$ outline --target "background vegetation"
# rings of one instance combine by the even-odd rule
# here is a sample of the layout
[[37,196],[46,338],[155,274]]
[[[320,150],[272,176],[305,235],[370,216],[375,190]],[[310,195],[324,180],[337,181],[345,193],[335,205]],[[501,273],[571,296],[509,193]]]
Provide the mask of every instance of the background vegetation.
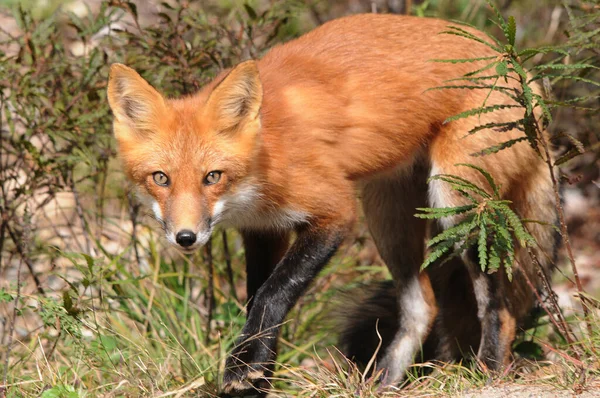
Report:
[[[356,12],[391,12],[458,19],[502,37],[502,28],[489,21],[495,12],[482,0],[374,1],[350,0],[322,1],[173,1],[167,2],[2,0],[3,13],[0,17],[0,135],[0,387],[0,397],[173,396],[215,394],[228,349],[244,323],[244,266],[240,238],[234,231],[219,232],[203,252],[188,257],[167,246],[161,232],[132,195],[120,170],[111,133],[111,117],[105,93],[109,65],[115,61],[130,65],[169,96],[193,93],[220,70],[250,57],[258,57],[275,44],[297,36],[330,19]],[[572,79],[564,79],[564,68],[556,67],[544,82],[551,90],[553,120],[549,127],[563,162],[560,176],[565,186],[565,208],[575,258],[590,309],[585,333],[579,326],[583,317],[563,253],[559,262],[557,289],[561,306],[575,336],[568,345],[560,329],[552,328],[544,316],[517,340],[518,359],[508,373],[495,380],[475,365],[426,364],[418,367],[404,390],[383,390],[335,351],[335,325],[330,319],[344,292],[367,281],[389,277],[362,223],[290,315],[282,333],[275,394],[297,396],[350,396],[478,393],[486,385],[520,389],[534,380],[539,392],[565,388],[567,394],[592,392],[599,376],[600,322],[597,314],[600,258],[599,161],[598,68],[567,68]],[[552,62],[561,65],[585,64],[600,67],[600,2],[576,0],[508,1],[497,2],[501,16],[515,16],[515,48],[542,48],[531,56],[526,67]]]

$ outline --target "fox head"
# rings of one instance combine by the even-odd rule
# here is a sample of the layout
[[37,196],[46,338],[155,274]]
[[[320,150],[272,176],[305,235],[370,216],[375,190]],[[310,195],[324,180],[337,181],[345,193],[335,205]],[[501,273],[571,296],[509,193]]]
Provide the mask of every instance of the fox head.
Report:
[[131,68],[120,64],[112,64],[108,86],[108,100],[114,115],[114,130],[124,168],[129,179],[137,186],[141,198],[151,206],[156,217],[164,228],[168,240],[186,250],[192,250],[207,242],[215,225],[225,219],[233,217],[254,199],[251,191],[252,171],[260,128],[260,109],[262,101],[262,87],[255,61],[246,61],[232,70],[218,83],[212,83],[195,96],[179,99],[168,99],[163,96]]

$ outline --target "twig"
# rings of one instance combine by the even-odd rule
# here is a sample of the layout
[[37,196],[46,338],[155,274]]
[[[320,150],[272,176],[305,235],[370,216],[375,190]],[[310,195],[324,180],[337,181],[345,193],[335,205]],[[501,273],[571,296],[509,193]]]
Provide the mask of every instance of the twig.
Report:
[[559,186],[554,171],[554,167],[547,142],[539,130],[537,122],[536,124],[541,143],[544,150],[545,158],[546,163],[548,166],[553,188],[555,200],[555,207],[559,217],[560,231],[569,259],[576,284],[578,295],[580,299],[589,336],[593,334],[592,326],[589,321],[589,311],[583,295],[584,291],[578,272],[574,258],[564,214],[564,210],[560,198]]
[[211,323],[213,314],[214,304],[214,271],[213,267],[212,244],[212,236],[208,241],[205,246],[205,250],[206,260],[208,267],[208,283],[206,295],[205,294],[208,313],[207,316],[207,325],[205,339],[205,344],[208,345],[210,340],[211,327]]
[[[528,252],[533,262],[538,274],[539,279],[541,280],[548,294],[548,298],[550,301],[558,319],[558,320],[562,326],[567,342],[572,343],[569,338],[569,334],[574,340],[576,338],[574,333],[569,326],[560,309],[556,295],[553,290],[546,274],[535,253],[528,247]],[[540,299],[540,298],[535,291],[536,295],[540,301]]]
[[80,200],[78,191],[75,186],[72,176],[72,169],[69,173],[69,185],[74,196],[75,206],[76,212],[81,222],[82,226],[82,233],[85,240],[86,246],[86,250],[87,254],[91,255],[91,248],[92,246],[88,235],[89,231],[89,226],[87,221],[83,212],[83,208]]
[[234,277],[232,268],[231,257],[229,250],[228,242],[227,237],[226,230],[222,230],[222,236],[224,256],[226,264],[226,268],[229,281],[231,289],[233,296],[236,301],[238,300],[237,294],[235,286]]
[[[9,361],[12,348],[14,330],[18,311],[18,307],[21,293],[21,273],[22,263],[26,261],[28,257],[27,254],[29,248],[30,236],[31,219],[28,206],[26,205],[22,222],[23,220],[24,227],[22,236],[23,240],[22,244],[18,245],[20,248],[21,255],[17,271],[17,290],[14,302],[12,319],[9,332],[3,377],[3,383],[0,387],[0,397],[4,397],[6,394],[6,388],[8,375]],[[10,228],[8,233],[11,233]]]
[[8,374],[9,362],[10,355],[12,348],[14,329],[16,321],[18,304],[20,299],[21,270],[22,265],[24,257],[22,256],[19,263],[17,270],[17,292],[14,301],[12,321],[11,321],[9,330],[6,355],[5,359],[2,386],[0,386],[0,398],[4,398],[6,395],[6,390]]
[[132,196],[131,191],[127,195],[127,199],[129,211],[129,214],[132,226],[132,231],[131,238],[135,256],[138,267],[141,265],[141,260],[138,247],[137,230],[138,218],[140,206],[135,200]]
[[[572,332],[562,317],[559,317],[559,321],[556,320],[554,315],[555,313],[560,314],[560,310],[557,305],[553,301],[553,306],[554,312],[550,309],[542,298],[539,294],[537,289],[532,282],[523,267],[519,264],[526,282],[536,297],[538,301],[548,315],[551,322],[556,328],[560,332],[562,333],[570,346],[575,347]],[[581,359],[579,354],[576,350],[574,351],[576,359]],[[550,290],[549,294],[551,295],[554,293]],[[536,263],[539,267],[539,263],[535,260]]]
[[34,271],[34,267],[25,252],[25,248],[20,242],[20,240],[16,237],[14,232],[9,225],[6,225],[6,229],[11,239],[14,243],[17,250],[22,259],[26,264],[31,275],[34,280],[37,290],[41,295],[45,295],[45,292],[41,285],[41,283],[39,279]]

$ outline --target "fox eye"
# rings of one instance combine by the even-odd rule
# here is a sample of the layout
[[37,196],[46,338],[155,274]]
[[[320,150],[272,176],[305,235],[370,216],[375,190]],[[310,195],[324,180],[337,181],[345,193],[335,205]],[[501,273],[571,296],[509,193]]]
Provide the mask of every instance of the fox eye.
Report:
[[156,184],[160,186],[168,186],[169,184],[169,180],[168,176],[164,173],[159,171],[153,173],[153,179]]
[[207,185],[212,185],[218,183],[221,177],[222,172],[220,171],[210,171],[206,176],[204,180],[204,184]]

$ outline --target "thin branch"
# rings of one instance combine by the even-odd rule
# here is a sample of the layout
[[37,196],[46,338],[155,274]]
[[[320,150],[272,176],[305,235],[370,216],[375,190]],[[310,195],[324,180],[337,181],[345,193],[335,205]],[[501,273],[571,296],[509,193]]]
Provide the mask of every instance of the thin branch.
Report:
[[232,268],[231,257],[228,243],[226,230],[222,230],[222,236],[224,256],[226,264],[226,268],[229,281],[231,289],[233,296],[236,301],[238,300],[235,284],[233,272]]
[[208,284],[206,294],[206,303],[208,311],[207,318],[207,323],[205,339],[205,344],[208,345],[210,341],[211,327],[211,323],[213,314],[214,306],[214,272],[212,250],[212,236],[208,241],[205,246],[205,252],[206,260],[208,267]]
[[21,281],[21,268],[24,258],[22,255],[17,270],[17,290],[16,295],[14,300],[13,313],[12,320],[11,320],[6,351],[3,376],[3,384],[0,388],[0,397],[6,397],[6,387],[8,383],[8,377],[9,361],[12,348],[13,339],[14,331],[16,320],[18,310],[17,310],[21,292],[20,293]]
[[569,237],[563,208],[560,197],[559,186],[554,172],[554,168],[547,141],[543,137],[538,126],[538,132],[541,138],[542,137],[541,141],[545,156],[545,160],[548,167],[552,183],[555,200],[555,207],[558,214],[561,236],[567,252],[573,274],[575,280],[579,298],[581,302],[587,329],[590,336],[593,335],[593,331],[592,326],[589,321],[589,309],[584,297],[584,291],[575,261],[572,248]]
[[40,281],[34,270],[34,267],[32,263],[29,259],[27,255],[26,250],[22,244],[20,239],[18,239],[14,232],[9,225],[6,225],[6,229],[18,252],[21,258],[26,264],[31,275],[35,283],[37,291],[42,295],[45,295],[45,292],[41,285]]

